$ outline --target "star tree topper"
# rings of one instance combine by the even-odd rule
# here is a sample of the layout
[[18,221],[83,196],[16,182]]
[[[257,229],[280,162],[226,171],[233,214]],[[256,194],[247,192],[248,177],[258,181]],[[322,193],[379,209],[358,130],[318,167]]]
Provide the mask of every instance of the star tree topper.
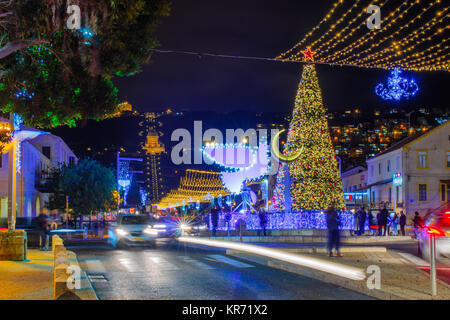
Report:
[[318,52],[316,51],[312,51],[310,46],[306,48],[308,49],[301,51],[304,56],[304,61],[309,61],[314,62],[314,55]]

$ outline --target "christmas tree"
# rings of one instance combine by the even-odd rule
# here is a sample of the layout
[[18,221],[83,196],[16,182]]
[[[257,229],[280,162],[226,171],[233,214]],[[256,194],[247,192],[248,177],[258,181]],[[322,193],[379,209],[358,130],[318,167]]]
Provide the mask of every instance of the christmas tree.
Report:
[[[314,63],[307,63],[304,68],[295,103],[292,119],[288,133],[288,138],[283,152],[285,156],[289,157],[297,153],[303,146],[303,152],[294,161],[287,163],[281,163],[277,178],[277,182],[273,198],[273,210],[278,211],[298,211],[302,209],[311,210],[325,210],[331,205],[340,210],[345,209],[342,182],[339,175],[338,165],[329,132],[326,111],[323,102]],[[304,52],[306,61],[313,61],[314,52],[309,49]]]

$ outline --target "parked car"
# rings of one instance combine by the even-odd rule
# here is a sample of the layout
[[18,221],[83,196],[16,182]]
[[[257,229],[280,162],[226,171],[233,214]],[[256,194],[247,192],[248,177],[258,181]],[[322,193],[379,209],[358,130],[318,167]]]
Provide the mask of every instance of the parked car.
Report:
[[436,237],[436,257],[438,260],[444,258],[450,258],[450,212],[442,212],[442,213],[430,215],[425,222],[424,227],[417,231],[417,235],[419,246],[419,252],[425,260],[430,261],[430,236],[433,235]]

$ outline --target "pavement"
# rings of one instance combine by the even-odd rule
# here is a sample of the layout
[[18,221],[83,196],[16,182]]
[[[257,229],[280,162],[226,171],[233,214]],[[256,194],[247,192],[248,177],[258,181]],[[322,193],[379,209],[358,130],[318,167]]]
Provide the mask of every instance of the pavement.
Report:
[[[396,249],[391,249],[379,246],[375,247],[366,247],[362,246],[354,247],[348,246],[342,248],[343,258],[327,257],[325,247],[303,246],[287,246],[277,245],[277,249],[297,255],[315,258],[361,269],[367,271],[369,266],[376,266],[380,268],[381,274],[381,289],[370,290],[367,285],[367,281],[357,281],[340,278],[328,273],[303,267],[234,250],[228,250],[227,254],[249,261],[260,263],[278,269],[287,271],[344,287],[380,299],[431,300],[429,299],[446,300],[450,299],[450,292],[448,262],[444,261],[438,264],[438,296],[432,298],[430,291],[429,264],[414,254]],[[414,242],[410,241],[410,248],[418,246]],[[368,277],[372,274],[367,273]]]
[[366,295],[338,286],[307,277],[280,270],[274,268],[238,258],[227,256],[225,251],[212,248],[200,249],[173,242],[158,241],[156,248],[131,248],[123,250],[117,250],[107,245],[97,245],[75,246],[69,248],[77,253],[80,265],[86,272],[100,300],[125,300],[129,299],[146,300],[158,299],[163,300],[183,299],[188,300],[338,300],[364,300],[373,298]]
[[[54,257],[52,251],[41,251],[37,249],[28,249],[27,254],[27,260],[23,261],[0,261],[0,300],[54,300]],[[82,300],[98,300],[85,273],[82,270],[81,279],[81,287],[75,290],[76,295]],[[72,265],[78,265],[76,254],[68,250],[68,256]]]
[[27,261],[0,261],[0,300],[53,300],[53,256],[52,252],[29,249],[27,255]]

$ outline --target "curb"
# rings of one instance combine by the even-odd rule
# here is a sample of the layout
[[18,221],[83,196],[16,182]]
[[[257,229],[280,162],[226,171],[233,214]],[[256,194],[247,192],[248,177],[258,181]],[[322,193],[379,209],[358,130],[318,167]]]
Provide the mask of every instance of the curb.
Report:
[[78,267],[81,271],[81,288],[79,289],[75,289],[75,294],[82,300],[99,300],[99,299],[85,271],[80,267],[76,254],[72,251],[67,251],[69,259],[71,263],[71,265],[74,265]]
[[[267,237],[259,236],[245,236],[241,239],[243,243],[304,243],[310,244],[311,243],[327,243],[328,241],[327,236],[265,236]],[[404,236],[390,237],[368,237],[361,236],[363,237],[341,237],[341,244],[370,244],[395,243],[409,241],[414,240],[410,237]],[[211,240],[227,241],[236,242],[240,242],[240,237],[233,237],[202,237],[200,238]]]

